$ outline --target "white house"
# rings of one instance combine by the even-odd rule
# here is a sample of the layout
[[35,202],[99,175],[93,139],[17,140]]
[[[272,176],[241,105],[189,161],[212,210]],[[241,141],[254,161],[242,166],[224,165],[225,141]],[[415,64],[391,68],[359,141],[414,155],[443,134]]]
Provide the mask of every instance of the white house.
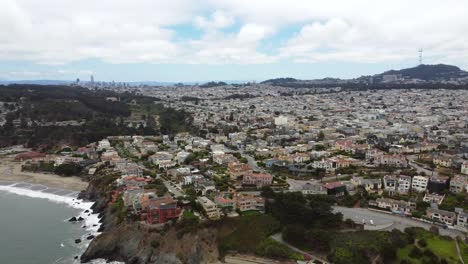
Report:
[[110,144],[109,140],[108,139],[104,139],[98,142],[98,150],[100,150],[109,149],[111,145]]
[[422,192],[426,191],[428,183],[428,177],[422,176],[414,176],[412,180],[412,189],[418,192]]
[[275,125],[278,126],[286,126],[288,123],[288,118],[285,116],[279,115],[281,116],[275,117],[274,122]]
[[468,175],[468,161],[466,162],[464,162],[461,167],[461,173],[464,174]]
[[400,175],[398,181],[398,192],[402,194],[408,193],[410,191],[412,183],[412,180],[410,176],[402,175]]

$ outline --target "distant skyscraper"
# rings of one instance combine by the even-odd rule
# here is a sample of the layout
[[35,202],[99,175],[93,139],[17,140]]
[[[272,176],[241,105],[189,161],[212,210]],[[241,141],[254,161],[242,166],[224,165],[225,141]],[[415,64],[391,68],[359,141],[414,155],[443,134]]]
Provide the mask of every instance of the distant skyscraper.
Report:
[[92,74],[90,77],[90,82],[93,83],[94,83],[94,77]]
[[80,81],[80,79],[78,77],[76,80],[76,83],[79,83]]

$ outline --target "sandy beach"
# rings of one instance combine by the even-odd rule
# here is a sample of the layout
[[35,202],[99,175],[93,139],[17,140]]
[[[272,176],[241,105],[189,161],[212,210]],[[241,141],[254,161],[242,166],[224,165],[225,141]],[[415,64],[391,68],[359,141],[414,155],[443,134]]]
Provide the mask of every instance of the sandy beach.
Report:
[[23,182],[35,184],[41,184],[53,188],[57,188],[75,191],[79,191],[83,190],[87,188],[88,184],[87,182],[83,181],[78,177],[62,177],[57,175],[51,174],[23,172],[21,172],[21,162],[15,162],[13,156],[5,156],[0,158],[0,180],[10,181],[17,182]]

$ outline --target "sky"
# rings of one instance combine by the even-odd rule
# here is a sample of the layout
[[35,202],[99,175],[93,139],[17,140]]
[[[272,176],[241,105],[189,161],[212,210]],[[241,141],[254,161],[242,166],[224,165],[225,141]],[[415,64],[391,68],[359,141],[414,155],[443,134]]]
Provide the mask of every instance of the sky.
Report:
[[423,48],[423,64],[445,63],[459,66],[463,69],[468,69],[468,0],[321,0],[86,0],[0,0],[0,80],[73,80],[77,78],[87,81],[92,73],[96,81],[138,81],[187,82],[217,80],[261,81],[269,78],[286,77],[309,79],[328,77],[350,78],[379,73],[387,70],[418,66],[418,49]]

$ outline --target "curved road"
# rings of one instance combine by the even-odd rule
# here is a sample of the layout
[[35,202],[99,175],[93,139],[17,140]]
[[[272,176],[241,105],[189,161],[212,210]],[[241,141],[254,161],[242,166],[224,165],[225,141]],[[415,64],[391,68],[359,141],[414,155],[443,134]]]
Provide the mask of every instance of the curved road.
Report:
[[[363,224],[363,221],[366,225],[379,227],[380,226],[385,227],[379,230],[385,230],[398,229],[402,231],[408,227],[420,227],[428,230],[432,225],[427,223],[416,220],[406,217],[396,215],[392,214],[383,213],[363,208],[351,208],[335,206],[333,211],[342,213],[344,219],[350,219],[359,224]],[[452,229],[447,229],[439,228],[440,234],[449,236],[455,238],[458,236],[465,236],[462,232]],[[374,225],[370,225],[370,220],[372,220]]]

